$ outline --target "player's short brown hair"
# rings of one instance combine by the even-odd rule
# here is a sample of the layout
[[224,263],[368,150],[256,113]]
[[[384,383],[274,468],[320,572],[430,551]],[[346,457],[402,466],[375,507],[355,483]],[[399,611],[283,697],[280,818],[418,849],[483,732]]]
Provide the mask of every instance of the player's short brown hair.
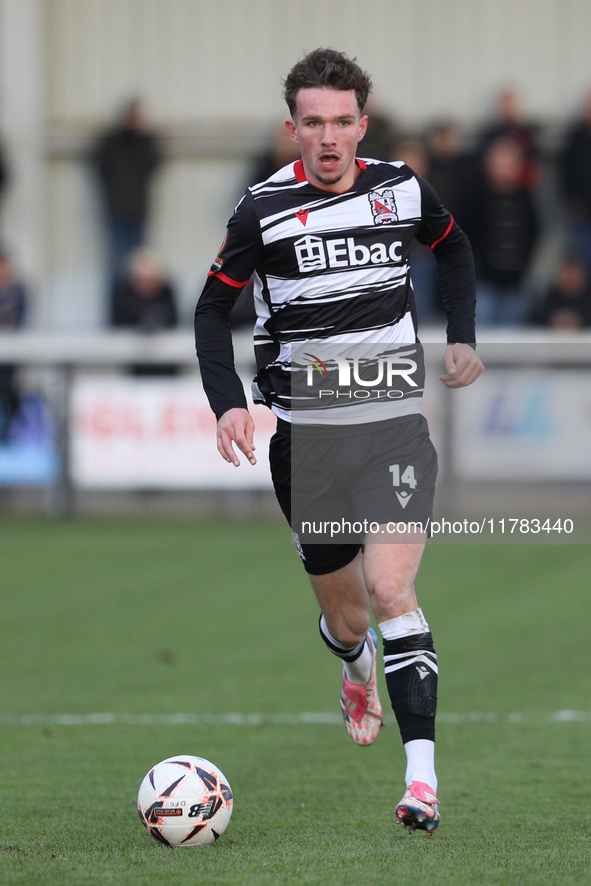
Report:
[[292,118],[296,110],[296,97],[300,89],[309,88],[327,87],[343,91],[355,90],[359,111],[362,112],[372,89],[371,78],[356,63],[356,59],[349,59],[345,54],[332,49],[318,48],[307,54],[303,59],[296,63],[284,81],[284,95]]

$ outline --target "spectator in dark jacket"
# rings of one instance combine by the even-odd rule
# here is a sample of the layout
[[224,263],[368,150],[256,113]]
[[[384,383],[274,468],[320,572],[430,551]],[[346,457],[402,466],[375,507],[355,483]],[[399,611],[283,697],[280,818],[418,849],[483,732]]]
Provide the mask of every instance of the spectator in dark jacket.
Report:
[[539,178],[539,149],[538,145],[539,127],[524,117],[517,92],[513,87],[504,87],[497,93],[495,115],[482,132],[478,140],[477,154],[482,160],[491,144],[501,138],[510,138],[519,144],[522,150],[522,160],[520,184],[523,188],[532,189],[537,185]]
[[358,153],[360,157],[388,161],[395,158],[396,148],[399,136],[396,124],[391,117],[381,109],[375,98],[370,96],[364,112],[369,118],[366,132],[362,141],[359,146]]
[[[145,250],[141,250],[132,255],[128,275],[115,281],[112,295],[111,316],[113,326],[130,328],[145,333],[152,333],[175,327],[178,321],[176,305],[172,285],[166,278],[161,264],[153,254]],[[131,368],[135,375],[168,375],[176,373],[177,368],[169,365],[142,364]]]
[[173,327],[177,325],[177,314],[172,286],[165,277],[163,269],[157,258],[150,252],[142,250],[135,253],[130,260],[128,276],[118,281],[114,284],[112,307],[112,325],[118,327],[131,327],[143,332],[151,332]]
[[566,255],[560,264],[556,278],[539,307],[534,313],[533,322],[558,330],[568,331],[591,327],[591,283],[588,269],[582,259],[575,255]]
[[[26,293],[24,285],[17,280],[11,261],[7,255],[0,253],[0,330],[5,331],[16,329],[22,325],[24,321],[26,304]],[[20,398],[16,378],[16,367],[10,364],[0,364],[0,445],[8,442],[10,435],[10,425],[19,408]]]
[[299,159],[300,155],[299,147],[293,142],[285,125],[282,121],[274,130],[271,141],[263,153],[257,157],[253,167],[249,174],[247,185],[254,185],[264,181],[284,166]]
[[141,102],[132,99],[125,107],[119,123],[105,133],[96,146],[93,158],[102,196],[106,221],[109,255],[109,271],[111,279],[123,273],[130,253],[145,244],[150,205],[149,196],[150,186],[155,172],[161,161],[161,154],[157,139],[147,128]]
[[[438,321],[441,317],[443,308],[439,291],[436,262],[431,250],[414,239],[411,244],[410,255],[411,278],[412,282],[419,325],[424,325]],[[429,157],[421,140],[414,138],[403,138],[398,141],[395,149],[395,153],[390,159],[404,162],[417,174],[430,181]]]
[[2,201],[8,182],[9,176],[3,147],[0,143],[0,202]]
[[574,123],[568,132],[559,159],[560,181],[561,191],[569,234],[569,247],[583,259],[591,272],[591,91],[587,97],[584,116]]
[[489,145],[483,160],[483,175],[479,183],[469,194],[458,220],[468,236],[474,253],[477,279],[477,322],[483,325],[516,324],[524,321],[528,312],[528,303],[524,285],[531,263],[539,231],[538,214],[530,188],[523,185],[523,165],[525,161],[522,146],[512,138],[501,137]]
[[461,137],[458,127],[452,121],[442,121],[435,124],[430,128],[427,147],[428,163],[428,180],[439,196],[442,204],[456,217],[466,190],[470,185],[473,178],[473,170],[463,149]]

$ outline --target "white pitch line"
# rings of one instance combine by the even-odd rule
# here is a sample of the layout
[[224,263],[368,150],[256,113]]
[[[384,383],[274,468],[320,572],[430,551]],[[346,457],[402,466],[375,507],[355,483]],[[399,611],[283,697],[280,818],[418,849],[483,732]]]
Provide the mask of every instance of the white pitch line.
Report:
[[[188,713],[166,714],[122,714],[112,713],[0,715],[0,727],[23,726],[58,726],[119,725],[146,726],[161,725],[169,726],[200,725],[261,726],[270,725],[342,725],[341,714],[328,712],[302,712],[300,713],[250,714],[229,713],[223,714],[194,714]],[[455,725],[478,723],[492,724],[501,723],[515,724],[547,722],[563,723],[574,722],[591,723],[591,712],[562,710],[557,712],[531,713],[513,712],[509,713],[473,712],[458,714],[441,712],[437,717],[438,724]],[[385,715],[384,723],[395,724],[394,715]]]

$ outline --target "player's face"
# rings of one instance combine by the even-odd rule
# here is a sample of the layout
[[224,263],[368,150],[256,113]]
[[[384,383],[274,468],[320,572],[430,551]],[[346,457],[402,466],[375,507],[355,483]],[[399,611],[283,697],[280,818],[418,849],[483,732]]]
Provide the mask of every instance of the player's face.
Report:
[[286,126],[292,138],[300,147],[304,168],[308,181],[315,186],[337,192],[345,191],[353,185],[357,173],[355,159],[358,142],[363,138],[367,127],[367,116],[361,116],[354,90],[346,91],[324,87],[302,89],[297,93],[295,120],[286,120]]

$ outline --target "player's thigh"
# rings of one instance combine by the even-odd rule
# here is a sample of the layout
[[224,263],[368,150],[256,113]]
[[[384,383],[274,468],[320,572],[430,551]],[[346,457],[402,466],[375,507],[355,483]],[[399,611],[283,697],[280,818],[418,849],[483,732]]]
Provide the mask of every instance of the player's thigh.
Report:
[[372,607],[378,621],[384,621],[416,609],[418,605],[415,589],[415,581],[430,528],[437,472],[437,456],[429,436],[427,423],[422,415],[400,423],[398,428],[376,435],[366,471],[359,486],[356,515],[363,513],[372,521],[372,530],[365,537],[364,576]]
[[[326,532],[322,528],[343,518],[347,511],[348,503],[347,490],[340,476],[342,472],[341,442],[338,438],[318,439],[278,432],[271,439],[269,453],[271,474],[277,499],[284,514],[299,537],[304,538],[307,530],[309,537],[305,540],[311,543],[325,541]],[[362,534],[358,540],[362,542]]]
[[[311,576],[320,576],[330,575],[344,569],[354,561],[361,549],[362,538],[355,542],[345,543],[336,538],[334,542],[326,541],[327,533],[321,533],[318,537],[319,541],[315,542],[313,533],[311,534],[312,542],[302,541],[300,528],[302,523],[298,501],[294,504],[292,493],[292,438],[285,434],[276,433],[271,439],[269,455],[272,478],[277,499],[283,513],[291,527],[295,546],[307,573]],[[326,488],[326,478],[320,476],[317,482],[313,485],[309,496],[314,500],[314,495],[330,499],[330,487]],[[317,521],[312,521],[315,527]]]
[[398,536],[406,534],[405,526],[412,525],[412,537],[429,534],[432,515],[438,466],[436,453],[430,438],[427,422],[422,415],[416,415],[377,431],[356,441],[363,466],[356,479],[353,491],[353,504],[355,520],[362,521],[375,533],[374,527],[379,526],[386,542],[406,540]]
[[288,435],[277,432],[271,438],[269,449],[269,461],[272,480],[276,497],[280,507],[288,522],[291,523],[291,441]]

